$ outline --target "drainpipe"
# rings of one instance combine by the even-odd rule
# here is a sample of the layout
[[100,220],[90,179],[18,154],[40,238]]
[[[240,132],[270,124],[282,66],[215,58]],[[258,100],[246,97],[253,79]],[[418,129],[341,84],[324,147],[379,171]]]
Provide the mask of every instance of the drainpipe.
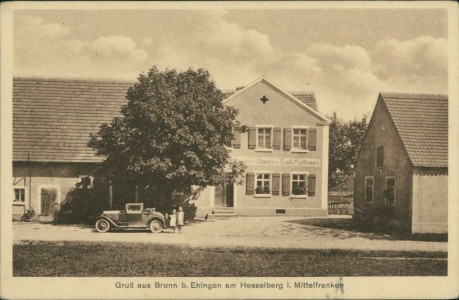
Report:
[[28,195],[29,209],[31,209],[31,189],[32,181],[30,159],[30,154],[28,154],[28,163],[29,179],[29,191]]

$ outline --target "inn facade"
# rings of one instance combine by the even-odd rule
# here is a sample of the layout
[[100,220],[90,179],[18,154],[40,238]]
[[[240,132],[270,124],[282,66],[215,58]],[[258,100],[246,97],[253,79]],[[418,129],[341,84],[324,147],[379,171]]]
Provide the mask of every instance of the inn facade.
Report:
[[[228,146],[233,159],[244,161],[248,167],[244,184],[240,185],[211,187],[204,190],[194,202],[197,207],[196,217],[216,215],[222,210],[226,213],[241,215],[285,215],[322,216],[327,214],[328,128],[330,121],[318,112],[315,96],[309,92],[288,93],[267,79],[262,77],[246,87],[228,95],[223,104],[239,109],[238,120],[248,128],[246,133],[236,134],[233,143]],[[83,183],[90,188],[96,179],[94,175],[103,159],[87,146],[90,134],[97,132],[101,124],[108,123],[116,116],[120,115],[120,107],[126,103],[125,94],[133,82],[98,80],[82,80],[32,77],[14,77],[13,82],[13,169],[12,210],[13,220],[19,220],[26,209],[33,208],[42,220],[52,220],[71,191]],[[110,190],[110,197],[125,197],[114,188]],[[121,200],[127,202],[134,201],[126,198]]]
[[247,166],[245,182],[241,185],[220,186],[208,188],[202,192],[196,203],[198,210],[198,216],[217,214],[254,215],[276,215],[321,216],[327,215],[328,164],[328,138],[330,121],[318,112],[314,93],[289,93],[266,78],[261,78],[223,100],[225,105],[238,109],[238,119],[248,130],[244,133],[237,133],[230,149],[232,158],[244,162]]

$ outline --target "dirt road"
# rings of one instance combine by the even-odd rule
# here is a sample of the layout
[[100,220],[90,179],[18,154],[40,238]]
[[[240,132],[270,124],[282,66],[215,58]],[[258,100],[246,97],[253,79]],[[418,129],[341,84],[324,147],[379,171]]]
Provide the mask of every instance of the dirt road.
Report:
[[[153,234],[148,231],[131,231],[99,233],[92,228],[76,225],[57,225],[33,223],[13,223],[13,243],[21,243],[28,241],[63,241],[134,242],[172,244],[183,244],[195,247],[217,246],[228,247],[256,247],[279,248],[328,249],[384,250],[419,251],[447,251],[447,242],[429,242],[398,240],[375,239],[371,233],[359,233],[337,229],[314,226],[314,222],[307,222],[304,218],[292,217],[239,217],[225,220],[210,220],[198,222],[193,222],[186,226],[182,234],[172,233],[167,229],[159,234]],[[333,218],[318,220],[325,222],[339,222],[345,219]]]

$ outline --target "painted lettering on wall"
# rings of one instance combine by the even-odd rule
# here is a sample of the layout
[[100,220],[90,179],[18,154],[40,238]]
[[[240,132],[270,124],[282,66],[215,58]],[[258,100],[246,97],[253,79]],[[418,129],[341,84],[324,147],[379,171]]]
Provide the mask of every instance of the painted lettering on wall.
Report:
[[242,156],[240,157],[235,157],[236,160],[243,161],[246,165],[269,166],[293,166],[314,167],[320,167],[320,160],[311,158],[294,158],[272,157],[252,157]]

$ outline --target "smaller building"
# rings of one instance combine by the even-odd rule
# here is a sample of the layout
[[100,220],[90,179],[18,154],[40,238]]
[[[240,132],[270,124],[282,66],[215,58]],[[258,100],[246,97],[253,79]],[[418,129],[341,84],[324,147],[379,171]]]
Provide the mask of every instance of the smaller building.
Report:
[[447,233],[448,215],[448,97],[444,95],[411,94],[395,93],[380,93],[355,165],[355,202],[354,217],[391,224],[400,225],[414,233]]

